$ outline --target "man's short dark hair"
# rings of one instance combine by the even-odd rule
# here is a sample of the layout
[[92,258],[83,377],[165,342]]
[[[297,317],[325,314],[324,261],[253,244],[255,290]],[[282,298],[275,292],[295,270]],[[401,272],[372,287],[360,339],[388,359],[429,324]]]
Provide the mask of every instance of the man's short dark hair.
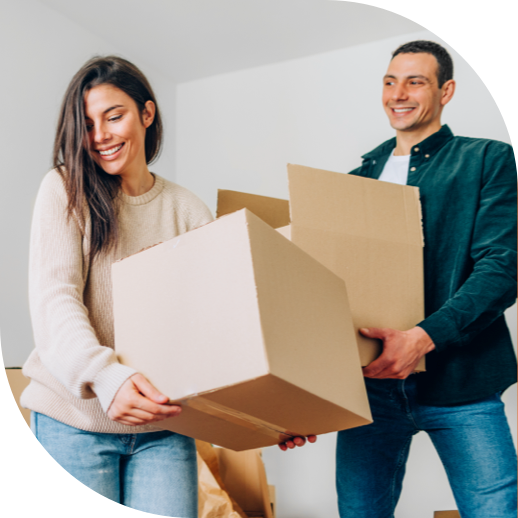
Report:
[[399,46],[392,54],[392,59],[399,54],[408,53],[428,53],[432,55],[436,58],[438,64],[437,73],[438,85],[440,89],[445,82],[453,78],[453,61],[450,55],[446,49],[435,42],[423,40],[416,40]]

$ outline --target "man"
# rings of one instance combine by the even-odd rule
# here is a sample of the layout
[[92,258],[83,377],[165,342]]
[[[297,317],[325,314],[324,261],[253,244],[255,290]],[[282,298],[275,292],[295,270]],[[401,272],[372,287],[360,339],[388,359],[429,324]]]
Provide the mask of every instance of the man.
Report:
[[[362,330],[363,335],[383,340],[383,355],[363,369],[374,421],[369,425],[339,432],[337,447],[337,486],[340,517],[392,518],[399,497],[412,436],[422,429],[428,433],[445,467],[462,518],[516,518],[516,455],[500,397],[500,393],[516,381],[516,360],[503,313],[516,299],[516,167],[511,146],[497,141],[454,136],[448,126],[441,126],[441,111],[454,95],[453,64],[448,52],[438,44],[426,41],[415,41],[401,46],[394,53],[385,76],[382,97],[384,109],[397,136],[363,156],[363,165],[350,174],[419,187],[423,212],[426,318],[412,329],[405,331],[372,328]],[[412,374],[420,358],[426,354],[427,373]]]
[[[392,518],[399,497],[412,435],[422,430],[428,433],[442,460],[463,518],[516,518],[516,455],[500,397],[501,392],[516,382],[516,360],[503,313],[516,299],[516,168],[512,147],[501,142],[454,136],[448,126],[441,126],[441,111],[454,95],[453,63],[446,50],[434,42],[416,41],[401,46],[395,51],[384,79],[382,105],[397,136],[363,156],[363,165],[350,174],[419,187],[423,212],[426,318],[415,327],[404,332],[390,329],[364,329],[362,334],[383,340],[383,354],[364,369],[374,424],[339,432],[337,447],[337,488],[341,518]],[[427,373],[412,374],[419,360],[426,353]],[[281,445],[282,449],[304,445],[303,437]]]

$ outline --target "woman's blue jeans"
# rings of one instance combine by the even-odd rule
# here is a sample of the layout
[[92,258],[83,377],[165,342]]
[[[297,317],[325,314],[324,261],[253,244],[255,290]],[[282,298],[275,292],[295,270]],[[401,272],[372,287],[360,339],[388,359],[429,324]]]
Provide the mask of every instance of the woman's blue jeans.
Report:
[[133,434],[111,434],[87,432],[67,425],[42,414],[31,412],[31,427],[38,440],[57,462],[72,475],[91,489],[112,500],[138,510],[170,517],[197,518],[197,467],[195,443],[193,439],[168,431]]
[[[427,431],[443,463],[462,518],[517,518],[516,481],[517,458],[510,431],[499,394],[467,404],[444,407],[426,406],[418,404],[415,378],[413,374],[405,380],[386,379],[382,380],[365,378],[374,421],[372,424],[339,432],[337,444],[337,481],[338,503],[341,518],[392,518],[401,492],[406,463],[412,438],[418,431]],[[421,516],[417,508],[415,516]]]

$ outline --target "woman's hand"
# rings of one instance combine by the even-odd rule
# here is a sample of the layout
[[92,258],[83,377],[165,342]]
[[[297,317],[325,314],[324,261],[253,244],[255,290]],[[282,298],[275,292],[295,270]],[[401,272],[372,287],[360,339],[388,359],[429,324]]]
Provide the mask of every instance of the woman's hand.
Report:
[[[306,442],[306,438],[302,437],[295,437],[291,440],[288,440],[278,445],[282,451],[286,451],[288,448],[291,449],[295,448],[297,446],[302,447]],[[307,441],[311,443],[316,442],[317,438],[314,434],[307,436]]]
[[133,426],[150,424],[154,422],[158,422],[177,415],[181,412],[181,406],[167,404],[169,400],[166,395],[161,394],[142,374],[138,373],[132,376],[121,386],[107,412],[108,417],[114,421],[127,425]]

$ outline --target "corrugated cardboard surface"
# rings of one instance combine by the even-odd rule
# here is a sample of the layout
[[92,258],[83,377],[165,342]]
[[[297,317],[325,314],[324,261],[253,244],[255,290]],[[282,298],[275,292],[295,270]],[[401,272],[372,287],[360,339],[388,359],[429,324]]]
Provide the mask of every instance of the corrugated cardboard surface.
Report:
[[241,450],[277,444],[291,435],[319,434],[369,423],[371,418],[343,281],[246,209],[113,264],[113,282],[116,350],[121,362],[132,366],[144,374],[158,389],[183,406],[182,414],[161,423],[161,427],[235,450]]
[[219,470],[225,486],[229,493],[249,517],[256,517],[273,518],[273,512],[271,504],[270,491],[268,484],[264,465],[261,458],[260,450],[251,450],[244,452],[235,452],[227,449],[217,448],[216,450],[219,460]]
[[[349,297],[355,328],[370,327],[389,327],[402,330],[410,329],[424,318],[423,243],[418,188],[293,165],[288,165],[291,220],[291,240],[314,257],[345,281]],[[370,363],[380,352],[378,344],[358,334],[357,335],[363,365]]]
[[289,225],[290,221],[289,202],[286,200],[250,194],[227,190],[218,190],[218,201],[216,214],[218,218],[224,215],[246,208],[274,228],[277,228]]
[[6,373],[10,387],[19,409],[27,423],[30,427],[30,410],[21,407],[19,403],[21,394],[26,387],[29,383],[29,379],[23,376],[21,368],[5,368]]
[[461,518],[461,517],[458,511],[454,510],[450,511],[436,511],[434,514],[434,518]]
[[[410,329],[424,318],[423,242],[419,193],[416,187],[399,185],[295,165],[288,165],[291,225],[277,229],[281,234],[291,240],[345,281],[362,363],[366,366],[381,353],[381,342],[363,337],[358,330],[362,327],[389,327],[402,330]],[[225,214],[230,208],[248,203],[250,210],[260,210],[263,215],[269,209],[267,204],[261,207],[262,197],[228,191],[218,191],[226,193],[221,208],[218,201],[218,214]],[[416,370],[424,370],[424,357]],[[278,211],[286,207],[278,203]],[[237,201],[231,202],[233,196]]]

